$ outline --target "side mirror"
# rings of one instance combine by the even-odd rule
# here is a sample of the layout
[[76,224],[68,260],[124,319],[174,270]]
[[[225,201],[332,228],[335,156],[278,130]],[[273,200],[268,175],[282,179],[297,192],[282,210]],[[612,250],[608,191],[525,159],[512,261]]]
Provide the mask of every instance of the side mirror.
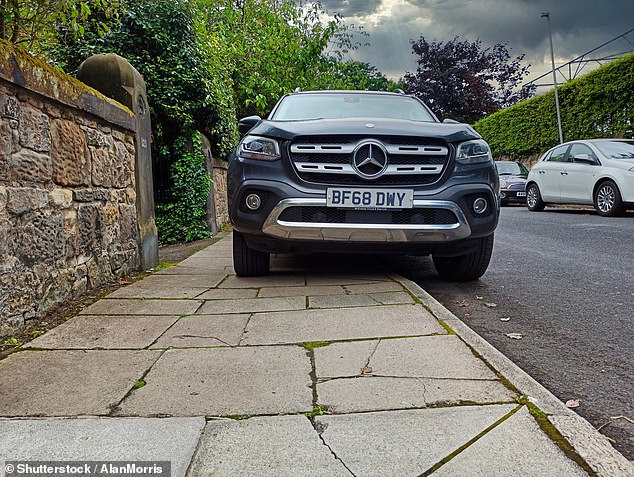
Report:
[[260,121],[261,121],[261,117],[255,115],[240,119],[238,123],[238,129],[241,134],[245,134],[251,129]]
[[573,162],[576,163],[586,164],[590,165],[594,165],[597,163],[596,162],[593,157],[586,153],[580,153],[573,157]]

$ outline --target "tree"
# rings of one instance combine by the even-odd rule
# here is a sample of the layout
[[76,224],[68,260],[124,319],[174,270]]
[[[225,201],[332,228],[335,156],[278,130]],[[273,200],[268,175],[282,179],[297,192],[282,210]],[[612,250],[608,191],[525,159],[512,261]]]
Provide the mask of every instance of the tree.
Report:
[[282,95],[297,89],[341,88],[345,85],[349,88],[356,84],[345,77],[341,69],[343,56],[358,45],[354,37],[359,30],[348,27],[339,15],[327,16],[318,2],[306,2],[300,5],[295,0],[197,0],[200,13],[206,17],[203,21],[209,31],[223,39],[232,68],[232,76],[236,105],[240,117],[252,114],[266,115]]
[[355,61],[341,62],[336,59],[333,63],[333,73],[337,80],[337,84],[332,85],[333,88],[344,89],[355,89],[377,91],[384,91],[388,89],[389,81],[376,67],[366,63]]
[[467,40],[460,41],[458,36],[447,42],[428,42],[423,36],[412,44],[413,54],[418,55],[417,61],[418,65],[415,73],[406,73],[404,80],[405,90],[426,102],[440,118],[450,118],[469,123],[473,123],[491,113],[516,103],[533,95],[534,87],[517,89],[523,78],[528,74],[529,66],[521,66],[524,55],[511,59],[506,43],[499,43],[490,48],[483,48],[482,43],[479,39],[472,42]]
[[[76,38],[83,35],[86,23],[89,18],[96,18],[92,15],[98,11],[108,20],[115,20],[122,8],[121,1],[115,0],[0,0],[0,38],[22,46],[33,53],[40,53],[47,48],[47,44],[53,39],[55,27],[61,24],[65,25],[73,34]],[[101,34],[108,28],[104,22],[94,22],[93,25]]]

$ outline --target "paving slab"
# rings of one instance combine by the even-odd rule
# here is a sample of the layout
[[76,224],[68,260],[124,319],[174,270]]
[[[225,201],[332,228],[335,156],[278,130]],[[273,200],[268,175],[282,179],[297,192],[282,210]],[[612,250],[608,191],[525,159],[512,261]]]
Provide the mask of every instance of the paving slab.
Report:
[[203,276],[214,275],[218,272],[224,272],[228,274],[234,273],[231,259],[218,258],[220,259],[210,261],[205,264],[199,263],[192,265],[182,265],[182,261],[177,265],[170,266],[155,273],[157,275],[163,276],[168,275],[198,275]]
[[229,346],[238,346],[250,314],[233,314],[231,315],[196,315],[183,317],[153,344],[151,348],[186,347]]
[[372,297],[375,300],[382,304],[386,305],[397,304],[410,304],[415,302],[411,295],[405,292],[382,292],[378,293],[373,293],[368,296]]
[[443,335],[408,338],[336,343],[314,349],[316,370],[318,378],[357,376],[361,374],[361,369],[367,366],[371,367],[373,375],[410,377],[496,380],[496,376],[456,335]]
[[292,297],[262,298],[251,299],[231,300],[218,300],[206,301],[195,314],[216,314],[239,313],[245,313],[275,311],[304,310],[306,307],[306,299],[302,296],[296,296]]
[[379,282],[369,283],[353,285],[344,285],[345,290],[349,293],[354,294],[381,293],[379,292],[401,292],[405,290],[399,283],[392,281],[381,281]]
[[234,477],[258,477],[265,476],[288,477],[350,477],[351,475],[322,442],[308,419],[303,416],[277,416],[275,417],[255,417],[241,421],[219,419],[210,421],[206,427],[189,474],[195,476]]
[[346,290],[341,286],[329,285],[331,286],[302,286],[280,287],[267,287],[261,288],[258,294],[258,297],[279,297],[302,296],[338,295],[346,295]]
[[312,410],[311,370],[310,361],[304,349],[297,347],[254,347],[248,348],[225,348],[168,350],[145,377],[146,385],[134,391],[122,404],[119,414],[141,416],[169,415],[180,416],[221,416],[251,414],[275,414],[307,412]]
[[199,300],[171,299],[110,299],[106,298],[98,301],[82,310],[81,314],[86,315],[180,315],[191,314],[195,312],[203,302]]
[[152,275],[142,280],[121,288],[109,295],[109,298],[190,298],[195,297],[207,290],[216,286],[226,278],[227,272],[219,272],[215,274],[197,275]]
[[207,291],[203,293],[197,297],[198,299],[209,300],[231,299],[236,300],[254,298],[258,295],[258,290],[245,288],[246,289],[237,289],[223,288],[221,289],[212,289]]
[[366,294],[356,294],[354,295],[340,295],[318,296],[312,296],[308,298],[309,307],[317,309],[322,308],[332,308],[357,307],[378,306],[380,303]]
[[171,326],[178,320],[179,316],[169,315],[152,316],[134,315],[109,315],[80,315],[62,324],[30,342],[26,347],[53,349],[142,349],[149,346]]
[[222,288],[252,288],[275,287],[306,286],[306,277],[302,274],[287,274],[281,273],[279,274],[271,274],[261,277],[238,277],[234,275],[228,277],[219,287]]
[[171,461],[171,476],[176,477],[184,477],[205,424],[204,417],[193,418],[140,419],[134,418],[94,418],[72,419],[10,420],[0,420],[0,456],[7,460],[70,461]]
[[548,475],[562,477],[588,475],[578,465],[571,460],[545,434],[524,406],[518,412],[482,437],[435,472],[434,476],[451,477],[468,475],[474,477],[504,477],[512,475],[542,477]]
[[343,275],[338,275],[316,274],[306,276],[306,284],[310,286],[338,285],[342,286],[349,285],[367,285],[371,283],[384,282],[393,282],[387,275],[379,274],[375,274],[363,273],[365,274]]
[[107,415],[159,357],[161,351],[131,351],[123,350],[111,351],[32,351],[28,350],[13,354],[0,362],[0,416],[54,416]]
[[390,411],[314,417],[318,427],[323,429],[321,436],[334,453],[356,477],[374,476],[419,476],[517,407],[516,405],[491,405],[489,406],[469,406],[416,410]]
[[317,385],[318,404],[327,407],[329,411],[336,413],[347,413],[395,409],[422,408],[429,406],[448,405],[463,403],[489,403],[512,402],[516,395],[498,381],[465,380],[416,378],[384,377],[367,375],[362,377],[328,380]]
[[396,306],[383,306],[314,310],[304,310],[289,312],[255,313],[248,323],[242,344],[275,344],[371,338],[390,336],[412,336],[439,333],[446,333],[446,331],[429,312],[419,305],[398,305]]

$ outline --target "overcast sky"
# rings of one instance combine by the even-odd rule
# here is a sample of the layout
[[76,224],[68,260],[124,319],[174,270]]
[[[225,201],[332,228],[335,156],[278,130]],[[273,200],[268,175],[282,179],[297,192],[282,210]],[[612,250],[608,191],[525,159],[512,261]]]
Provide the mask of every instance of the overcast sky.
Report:
[[[491,46],[499,42],[507,42],[513,57],[523,54],[531,65],[531,79],[551,70],[547,19],[539,17],[543,11],[549,11],[552,23],[556,65],[560,65],[634,28],[634,0],[321,0],[326,11],[341,13],[348,24],[361,24],[369,34],[371,46],[362,48],[352,54],[354,58],[374,65],[387,76],[396,79],[408,71],[413,73],[416,68],[415,56],[411,52],[411,41],[423,36],[429,41],[446,41],[458,35],[463,39],[482,39],[483,45]],[[634,31],[626,37],[631,43],[623,39],[613,44],[612,51],[634,50]]]

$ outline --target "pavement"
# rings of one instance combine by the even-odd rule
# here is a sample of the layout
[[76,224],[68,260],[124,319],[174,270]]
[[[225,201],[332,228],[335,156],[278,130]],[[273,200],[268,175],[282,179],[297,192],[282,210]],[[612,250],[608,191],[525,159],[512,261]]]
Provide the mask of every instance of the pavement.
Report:
[[416,284],[386,271],[369,257],[353,259],[345,270],[330,271],[317,260],[281,256],[272,258],[272,272],[268,277],[238,278],[232,269],[231,234],[183,261],[118,290],[0,361],[0,461],[169,461],[172,476],[583,476],[634,476],[634,467],[596,430],[466,326]]

